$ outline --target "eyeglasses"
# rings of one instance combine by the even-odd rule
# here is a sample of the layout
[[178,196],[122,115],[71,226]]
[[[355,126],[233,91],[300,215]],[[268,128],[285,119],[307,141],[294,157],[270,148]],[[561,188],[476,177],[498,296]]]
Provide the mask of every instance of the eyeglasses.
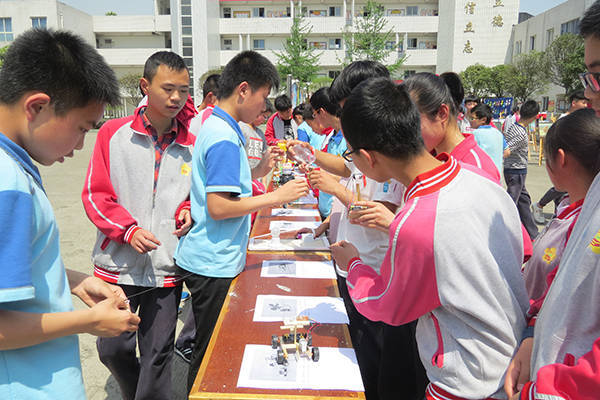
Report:
[[593,92],[600,92],[600,73],[596,72],[587,72],[579,74],[580,81],[585,89],[589,88]]
[[353,160],[351,156],[351,154],[356,152],[356,151],[360,149],[356,149],[349,151],[347,148],[342,154],[343,159],[349,162],[353,162]]

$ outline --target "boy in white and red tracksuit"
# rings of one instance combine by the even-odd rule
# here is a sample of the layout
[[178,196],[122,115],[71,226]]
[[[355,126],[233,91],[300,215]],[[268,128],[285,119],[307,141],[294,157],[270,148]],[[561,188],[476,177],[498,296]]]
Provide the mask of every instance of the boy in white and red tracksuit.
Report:
[[[521,225],[513,202],[500,186],[480,174],[479,170],[464,164],[444,153],[435,158],[426,151],[420,133],[419,115],[405,88],[385,79],[372,79],[358,86],[345,103],[342,114],[343,132],[353,153],[353,163],[367,175],[380,180],[395,178],[407,186],[404,206],[391,224],[389,248],[379,273],[362,262],[353,246],[344,242],[332,245],[332,254],[339,265],[348,267],[347,283],[350,295],[358,311],[370,319],[398,326],[418,319],[416,335],[420,356],[430,381],[426,396],[430,399],[471,399],[506,398],[503,389],[504,374],[521,337],[528,301],[520,270],[523,248]],[[387,143],[384,147],[372,150],[378,143]]]
[[[83,189],[82,198],[87,215],[98,229],[97,239],[92,254],[95,276],[122,287],[129,299],[132,312],[138,312],[141,320],[138,338],[140,358],[136,357],[136,333],[127,333],[114,338],[99,338],[97,345],[100,359],[109,369],[119,384],[123,399],[171,398],[171,364],[178,306],[181,294],[181,285],[172,256],[177,245],[176,220],[180,215],[178,211],[190,196],[192,148],[196,138],[188,132],[188,124],[195,110],[188,96],[189,74],[182,58],[172,52],[158,52],[147,60],[141,85],[148,95],[148,106],[142,106],[131,116],[106,122],[99,131]],[[161,125],[167,129],[159,131]]]

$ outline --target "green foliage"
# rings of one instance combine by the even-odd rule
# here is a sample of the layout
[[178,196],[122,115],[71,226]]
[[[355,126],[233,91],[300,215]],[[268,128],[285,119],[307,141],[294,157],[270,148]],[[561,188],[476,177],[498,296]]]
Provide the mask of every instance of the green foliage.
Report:
[[460,75],[464,88],[466,94],[470,94],[479,97],[484,97],[488,92],[489,83],[491,79],[491,73],[490,68],[480,64],[475,64],[466,68]]
[[558,36],[548,47],[545,52],[549,70],[549,78],[551,82],[564,88],[566,95],[581,87],[578,75],[586,70],[584,59],[584,42],[581,36],[570,33]]
[[142,95],[139,90],[141,74],[137,73],[130,73],[125,75],[119,79],[119,83],[122,90],[125,94],[126,100],[128,102],[135,107],[142,100]]
[[117,13],[113,11],[107,11],[105,14],[105,16],[117,16]]
[[502,64],[489,68],[489,79],[486,90],[488,94],[494,97],[504,97],[507,91],[507,88],[509,84],[509,80],[511,72],[511,66]]
[[328,77],[329,76],[325,76],[319,75],[321,76],[316,76],[307,86],[308,93],[309,92],[313,92],[317,90],[322,87],[329,87],[333,81],[334,80]]
[[532,52],[518,55],[514,60],[508,71],[507,92],[513,97],[519,101],[523,102],[529,99],[534,93],[545,90],[549,84],[548,69],[549,68],[546,56],[543,52],[532,51]]
[[[392,30],[387,28],[387,21],[384,15],[384,7],[380,4],[372,0],[368,0],[364,8],[364,16],[360,17],[355,17],[354,29],[346,29],[343,34],[346,50],[345,58],[341,62],[344,67],[354,61],[359,60],[370,60],[380,62],[386,65],[386,59],[393,53],[397,52],[397,43],[395,48],[386,48],[386,42],[395,41],[395,34]],[[406,55],[398,58],[395,62],[387,66],[391,73],[396,70],[406,61]]]
[[285,85],[286,80],[285,78],[288,74],[303,83],[309,83],[315,78],[319,68],[318,64],[320,53],[316,53],[315,48],[307,46],[308,37],[313,29],[304,20],[300,13],[296,11],[290,31],[290,35],[285,42],[283,52],[274,52],[278,59],[277,68],[280,74],[282,83]]
[[1,48],[0,49],[0,68],[1,68],[4,62],[9,46],[5,46]]

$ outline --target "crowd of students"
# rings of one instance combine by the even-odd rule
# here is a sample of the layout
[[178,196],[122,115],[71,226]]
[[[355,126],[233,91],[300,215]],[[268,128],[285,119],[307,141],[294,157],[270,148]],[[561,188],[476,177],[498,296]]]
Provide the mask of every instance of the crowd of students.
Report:
[[[544,144],[547,171],[556,192],[565,193],[552,220],[538,234],[525,184],[527,172],[527,124],[538,116],[537,102],[527,101],[520,108],[520,120],[509,120],[501,132],[492,125],[491,108],[465,96],[458,75],[419,73],[397,85],[381,63],[358,60],[345,68],[330,87],[317,90],[306,103],[294,109],[287,95],[277,96],[273,108],[267,98],[280,85],[277,70],[264,56],[252,51],[239,52],[221,72],[206,79],[200,113],[189,95],[189,73],[182,58],[171,52],[157,52],[147,60],[139,87],[147,98],[131,116],[106,122],[99,131],[82,190],[83,209],[99,231],[92,251],[93,277],[65,269],[60,256],[57,224],[34,161],[48,166],[82,148],[85,134],[99,122],[105,106],[118,103],[119,91],[115,74],[93,48],[72,33],[37,29],[23,33],[10,46],[0,75],[0,225],[4,239],[0,244],[0,265],[5,276],[0,291],[0,399],[85,398],[76,333],[96,334],[99,357],[116,379],[124,399],[172,398],[171,375],[177,313],[183,282],[191,293],[192,310],[177,346],[178,353],[189,358],[188,392],[194,381],[231,282],[244,269],[252,213],[293,201],[312,191],[318,194],[318,207],[324,221],[313,233],[328,236],[336,266],[338,287],[350,318],[349,328],[368,399],[594,399],[600,388],[600,291],[600,4],[598,0],[587,10],[580,26],[588,72],[580,75],[591,109],[571,110],[548,130]],[[269,192],[262,181],[283,155],[296,160],[309,179],[294,179]],[[314,164],[306,165],[298,156],[300,146],[315,154]],[[70,293],[79,297],[91,308],[74,312]],[[508,189],[501,187],[501,171]]]

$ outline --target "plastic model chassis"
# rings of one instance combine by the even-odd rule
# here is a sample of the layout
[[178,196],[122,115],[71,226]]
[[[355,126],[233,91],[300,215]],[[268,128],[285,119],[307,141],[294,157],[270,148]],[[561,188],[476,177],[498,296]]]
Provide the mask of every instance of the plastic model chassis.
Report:
[[296,358],[304,357],[311,359],[316,363],[319,359],[319,348],[312,346],[312,336],[308,330],[304,333],[298,332],[298,329],[302,329],[311,325],[311,321],[306,317],[299,317],[295,320],[284,320],[284,324],[279,328],[283,330],[289,330],[289,334],[276,335],[272,335],[271,342],[272,348],[277,350],[277,364],[282,365],[287,364],[290,353],[294,353]]

